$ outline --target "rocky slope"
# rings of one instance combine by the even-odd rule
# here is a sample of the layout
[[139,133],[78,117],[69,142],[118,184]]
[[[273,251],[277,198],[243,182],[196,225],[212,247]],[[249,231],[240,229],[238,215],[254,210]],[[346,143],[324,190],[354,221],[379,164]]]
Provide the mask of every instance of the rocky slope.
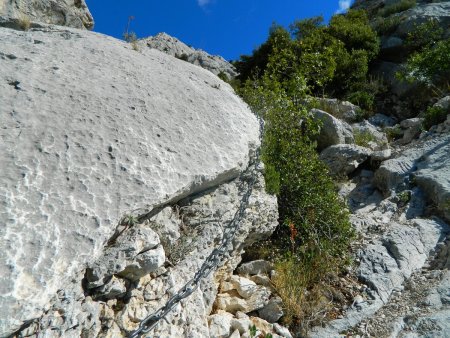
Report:
[[18,28],[37,23],[43,23],[68,26],[78,28],[92,29],[94,25],[94,20],[88,9],[84,0],[4,0],[0,2],[0,26],[13,27]]
[[202,50],[192,48],[179,40],[165,33],[160,33],[155,36],[145,38],[138,41],[139,46],[151,48],[159,50],[165,53],[184,60],[190,63],[197,65],[210,71],[216,75],[223,74],[229,79],[233,79],[238,75],[235,67],[220,56],[213,56]]
[[207,71],[152,49],[137,52],[128,44],[102,35],[80,30],[40,24],[40,28],[23,31],[0,27],[1,162],[2,166],[1,184],[0,335],[6,336],[18,330],[26,336],[39,332],[46,336],[121,336],[137,328],[139,321],[161,305],[189,280],[229,230],[229,222],[240,208],[253,176],[256,182],[236,235],[225,248],[225,256],[218,261],[219,269],[202,280],[200,286],[189,299],[181,303],[157,329],[162,336],[209,336],[208,318],[221,280],[228,279],[238,263],[244,247],[271,233],[276,225],[276,200],[265,193],[260,166],[250,165],[259,143],[259,124],[254,116],[228,85]]
[[[450,333],[450,307],[448,301],[450,286],[448,279],[450,219],[450,165],[448,155],[450,151],[450,114],[445,122],[423,133],[420,128],[421,119],[402,120],[394,129],[402,130],[403,136],[396,141],[389,143],[380,135],[394,123],[390,118],[377,114],[367,121],[351,125],[355,135],[361,132],[361,125],[365,126],[366,139],[372,140],[360,146],[335,137],[332,145],[322,151],[321,157],[329,166],[332,173],[338,174],[341,179],[347,175],[352,179],[343,183],[339,194],[347,200],[351,215],[351,220],[359,235],[359,240],[355,243],[354,252],[356,264],[350,275],[354,275],[361,283],[355,290],[354,301],[345,308],[339,318],[321,327],[313,328],[310,337],[343,337],[347,335],[363,337],[447,337]],[[348,134],[349,125],[327,114],[327,119],[337,121],[325,124],[320,137],[330,140],[333,135]],[[354,137],[358,143],[362,138]],[[440,102],[447,102],[447,97]],[[326,113],[320,112],[322,118]]]

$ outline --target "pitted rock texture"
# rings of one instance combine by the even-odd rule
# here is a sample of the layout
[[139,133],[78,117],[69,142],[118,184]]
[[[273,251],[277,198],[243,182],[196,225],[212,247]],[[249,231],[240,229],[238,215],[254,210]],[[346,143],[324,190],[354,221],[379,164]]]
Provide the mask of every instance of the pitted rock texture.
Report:
[[[51,301],[52,306],[45,314],[19,333],[32,335],[39,331],[43,336],[72,337],[125,337],[137,328],[140,321],[163,305],[195,275],[207,257],[222,239],[232,218],[240,205],[242,197],[248,186],[248,178],[241,177],[200,194],[196,194],[163,209],[143,222],[126,229],[115,239],[115,244],[105,249],[105,254],[92,263],[86,272],[82,290],[79,276],[57,293]],[[202,280],[197,290],[178,304],[168,315],[165,320],[161,320],[149,336],[156,337],[216,337],[226,333],[227,338],[231,333],[226,323],[215,321],[220,311],[213,310],[213,304],[219,291],[219,285],[233,277],[232,273],[240,261],[240,255],[246,247],[272,233],[277,223],[277,209],[275,197],[266,194],[262,175],[259,171],[251,170],[252,174],[257,176],[257,182],[250,198],[248,207],[235,235],[218,267],[206,278]],[[137,280],[130,280],[127,275],[121,273],[108,277],[108,273],[113,275],[115,267],[110,265],[110,252],[117,253],[116,257],[135,256],[136,249],[129,250],[132,238],[138,250],[146,250],[145,243],[150,247],[158,246],[159,240],[155,233],[159,234],[167,259],[164,265]],[[88,282],[93,269],[104,272],[105,278],[97,279],[95,287]],[[263,306],[257,297],[249,295],[246,305],[259,308]],[[248,330],[248,326],[242,326],[243,320],[238,313],[232,323],[243,332]],[[177,238],[174,242],[166,241],[165,225],[171,223],[171,238]],[[262,290],[268,290],[262,286],[257,287]],[[121,263],[120,257],[116,262]]]
[[170,55],[184,60],[190,63],[197,65],[210,71],[216,75],[222,73],[226,75],[228,79],[234,79],[238,74],[234,66],[222,57],[217,55],[213,56],[202,50],[195,49],[185,44],[176,38],[164,33],[160,33],[155,36],[150,37],[139,40],[139,45],[159,50]]
[[147,49],[141,53],[134,51],[130,45],[112,38],[86,31],[49,26],[24,32],[0,27],[0,161],[2,168],[0,191],[0,334],[7,334],[17,329],[26,321],[40,316],[49,304],[49,298],[101,254],[105,242],[110,238],[121,218],[126,214],[145,215],[157,204],[172,202],[235,178],[248,164],[249,156],[258,144],[259,125],[255,117],[230,87],[208,71],[168,56],[154,49]]
[[82,29],[92,29],[94,25],[94,20],[86,5],[85,0],[0,0],[0,26],[4,26],[16,28],[20,28],[21,24],[20,21],[27,20],[41,23],[72,27]]

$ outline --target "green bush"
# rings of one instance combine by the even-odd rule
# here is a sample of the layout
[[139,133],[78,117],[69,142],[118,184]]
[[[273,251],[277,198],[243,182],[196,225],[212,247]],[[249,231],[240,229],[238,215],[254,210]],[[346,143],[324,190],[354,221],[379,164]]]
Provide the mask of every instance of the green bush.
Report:
[[356,131],[355,130],[354,135],[355,144],[364,147],[369,148],[371,142],[377,142],[377,140],[375,136],[369,132],[367,131]]
[[[252,77],[261,78],[266,72],[270,57],[279,55],[280,62],[275,73],[272,73],[282,85],[292,77],[301,76],[305,79],[311,93],[317,96],[335,96],[342,98],[366,84],[369,63],[379,53],[379,41],[375,31],[370,26],[366,12],[359,10],[351,10],[344,15],[333,16],[328,26],[324,24],[323,17],[316,17],[304,20],[297,20],[290,26],[291,34],[282,27],[275,25],[270,30],[268,40],[255,50],[251,56],[242,56],[235,64],[240,74],[240,79],[244,81]],[[366,98],[365,103],[371,104]]]
[[433,45],[425,47],[419,52],[415,53],[408,58],[405,69],[399,74],[400,78],[412,81],[417,81],[425,83],[429,85],[438,84],[447,81],[450,76],[450,39],[449,39],[439,41]]
[[338,40],[343,42],[345,47],[348,51],[357,50],[364,50],[366,53],[369,61],[375,58],[378,54],[380,47],[380,43],[376,33],[369,24],[369,20],[366,12],[362,10],[350,10],[344,15],[336,15],[331,18],[328,29],[329,33]]
[[429,19],[429,20],[421,24],[415,26],[413,30],[409,32],[405,41],[405,45],[411,48],[416,49],[421,49],[425,47],[428,47],[433,45],[441,39],[444,33],[443,27],[441,27],[436,19]]
[[224,82],[228,82],[230,81],[226,73],[222,71],[217,75],[221,80],[223,80]]
[[386,18],[380,17],[376,18],[373,22],[372,27],[379,35],[388,35],[394,32],[402,21],[402,20],[400,16],[393,16]]
[[[297,244],[302,247],[302,256],[314,259],[314,254],[337,257],[345,257],[348,245],[352,237],[352,232],[345,206],[340,200],[334,190],[334,184],[324,164],[320,161],[315,148],[316,144],[313,140],[320,128],[307,112],[302,103],[307,91],[306,81],[300,76],[289,79],[288,83],[279,83],[273,75],[279,67],[278,58],[273,58],[264,77],[257,81],[247,81],[241,93],[248,104],[265,119],[266,124],[263,142],[262,158],[271,175],[266,175],[267,186],[278,188],[280,220],[282,224],[294,223],[298,233]],[[289,232],[284,228],[280,228],[282,233],[289,238]]]
[[435,107],[429,107],[426,111],[424,115],[424,119],[423,126],[425,130],[429,130],[432,126],[439,124],[445,121],[446,119],[448,114],[450,114],[450,110],[448,108],[447,110],[442,108],[443,107],[437,107],[433,106]]
[[401,1],[394,3],[390,5],[386,6],[379,11],[378,14],[379,15],[383,17],[387,17],[393,14],[399,13],[407,10],[411,8],[416,6],[416,0],[401,0]]

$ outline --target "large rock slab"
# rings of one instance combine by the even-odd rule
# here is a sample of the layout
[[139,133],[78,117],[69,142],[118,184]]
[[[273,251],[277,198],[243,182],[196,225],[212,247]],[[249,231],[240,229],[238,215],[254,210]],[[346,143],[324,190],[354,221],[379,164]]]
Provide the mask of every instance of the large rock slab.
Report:
[[229,79],[235,78],[238,74],[234,66],[222,57],[217,55],[211,55],[202,50],[191,47],[182,42],[176,38],[164,33],[159,33],[159,34],[139,40],[139,45],[159,50],[165,53],[199,66],[208,70],[217,75],[222,73]]
[[41,315],[52,295],[99,256],[105,243],[113,233],[120,219],[126,214],[143,215],[156,205],[177,200],[234,178],[247,166],[249,156],[258,144],[258,123],[248,108],[234,93],[232,88],[207,71],[151,49],[138,53],[125,43],[99,34],[67,28],[45,27],[26,32],[0,28],[0,162],[2,166],[0,191],[0,335],[10,334],[25,322]]
[[449,209],[450,197],[450,160],[448,156],[450,152],[450,134],[433,135],[430,139],[425,139],[411,145],[393,158],[383,162],[379,169],[375,172],[375,185],[380,189],[387,194],[391,191],[411,183],[419,185],[425,192],[430,200],[434,202],[447,220],[450,219]]
[[64,26],[68,26],[81,29],[92,29],[94,25],[94,20],[86,5],[85,0],[2,0],[0,3],[0,26],[16,27],[20,28],[22,20]]

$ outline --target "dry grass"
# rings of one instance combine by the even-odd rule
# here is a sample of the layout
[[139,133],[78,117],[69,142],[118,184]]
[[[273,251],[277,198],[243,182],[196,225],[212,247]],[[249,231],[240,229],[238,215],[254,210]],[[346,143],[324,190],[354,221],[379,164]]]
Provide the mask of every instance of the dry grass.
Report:
[[18,23],[20,28],[25,31],[27,31],[30,29],[31,25],[31,21],[30,17],[24,14],[22,14],[18,19]]
[[335,266],[339,266],[340,262],[332,262],[329,258],[321,257],[316,257],[311,264],[300,261],[294,257],[290,257],[275,264],[276,273],[273,282],[277,292],[282,299],[285,313],[283,320],[284,324],[289,325],[294,332],[299,332],[304,336],[312,326],[320,325],[333,318],[333,310],[336,305],[338,291],[334,287],[332,281],[337,279],[337,271],[332,271],[330,267]]

